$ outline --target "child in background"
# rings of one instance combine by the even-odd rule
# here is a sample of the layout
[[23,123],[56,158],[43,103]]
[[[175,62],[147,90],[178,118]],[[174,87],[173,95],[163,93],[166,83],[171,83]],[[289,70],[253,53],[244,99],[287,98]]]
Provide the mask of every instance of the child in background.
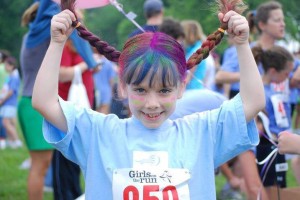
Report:
[[[2,88],[5,82],[7,76],[7,72],[6,72],[4,64],[4,60],[6,59],[8,55],[2,50],[0,50],[0,89]],[[2,123],[2,119],[0,116],[0,149],[5,149],[6,147],[6,135],[5,128],[4,128]]]
[[[291,109],[289,101],[289,75],[293,68],[293,57],[285,48],[278,46],[274,46],[265,51],[259,46],[255,46],[252,50],[257,63],[261,63],[264,71],[262,78],[264,84],[266,101],[265,113],[269,119],[269,129],[271,133],[269,140],[277,141],[278,135],[281,131],[289,130],[291,127]],[[286,171],[276,171],[275,164],[283,166],[287,165],[285,157],[281,155],[277,155],[276,162],[273,163],[269,171],[269,173],[264,183],[264,186],[271,186],[278,185],[281,187],[286,187]],[[257,159],[261,160],[270,153],[275,147],[271,142],[265,143],[262,139],[260,144],[257,148]],[[258,166],[260,171],[263,170],[263,166]]]
[[[248,43],[249,29],[247,21],[244,17],[229,9],[235,6],[225,4],[219,16],[222,26],[207,38],[211,39],[186,63],[184,52],[180,44],[171,37],[161,33],[143,33],[129,39],[126,43],[121,54],[111,47],[98,39],[97,43],[98,51],[113,61],[118,61],[120,68],[120,82],[124,93],[128,96],[129,106],[133,115],[130,119],[120,119],[114,115],[106,115],[87,109],[74,106],[58,97],[58,75],[61,55],[65,42],[73,30],[72,23],[84,38],[89,34],[81,25],[77,26],[76,17],[70,10],[65,10],[53,17],[51,24],[51,41],[36,80],[32,99],[33,105],[45,118],[44,129],[44,135],[46,140],[62,152],[67,158],[80,165],[86,181],[86,199],[127,199],[140,196],[147,198],[167,198],[171,196],[178,199],[216,199],[214,178],[215,168],[240,153],[250,148],[258,143],[258,135],[253,117],[264,107],[265,102],[262,82]],[[225,30],[233,37],[238,50],[239,60],[241,67],[241,92],[236,97],[222,105],[220,109],[190,115],[173,121],[167,118],[174,112],[177,99],[181,98],[186,85],[185,81],[187,70],[199,63],[203,57],[208,56],[209,50],[219,43]],[[73,5],[63,5],[70,9]]]
[[15,58],[11,57],[7,57],[4,62],[5,64],[5,69],[9,75],[7,79],[2,88],[0,98],[0,115],[2,119],[2,123],[6,131],[7,135],[7,145],[12,148],[15,149],[21,147],[22,147],[22,143],[18,136],[18,134],[16,128],[16,111],[18,100],[18,95],[20,84],[20,80],[17,68],[17,64]]

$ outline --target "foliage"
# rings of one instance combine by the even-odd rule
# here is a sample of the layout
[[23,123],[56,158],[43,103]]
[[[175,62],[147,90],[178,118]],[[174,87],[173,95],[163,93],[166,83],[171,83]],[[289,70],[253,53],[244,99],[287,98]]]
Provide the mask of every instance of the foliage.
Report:
[[4,49],[9,50],[12,54],[13,55],[18,58],[19,53],[21,44],[22,38],[26,30],[26,28],[21,28],[21,17],[23,13],[24,10],[30,5],[31,1],[32,0],[20,0],[16,1],[6,0],[1,0],[0,15],[1,16],[0,21],[0,25],[1,29],[0,34],[0,49]]
[[[87,10],[85,23],[88,28],[89,29],[120,50],[122,47],[128,36],[136,27],[115,8],[111,5],[105,7]],[[20,20],[23,12],[30,4],[33,0],[17,0],[13,1],[9,0],[1,0],[0,15],[1,16],[0,21],[1,28],[0,35],[0,49],[6,49],[12,52],[14,56],[18,57],[20,49],[23,34],[26,32],[26,28],[20,28]],[[203,27],[204,31],[207,35],[212,32],[218,27],[219,23],[217,18],[217,14],[214,10],[215,1],[211,0],[191,0],[187,1],[177,0],[163,0],[165,5],[165,12],[166,16],[171,16],[178,20],[189,19],[194,19],[199,21]],[[286,17],[287,32],[294,38],[300,40],[300,10],[298,0],[278,0],[282,3]],[[143,4],[144,0],[133,1],[131,0],[118,0],[123,6],[124,11],[127,13],[131,11],[138,15],[135,20],[141,25],[145,24],[145,19],[143,15]],[[245,0],[251,10],[255,9],[260,3],[267,1],[268,0]],[[216,49],[221,52],[226,43],[224,41],[221,46]]]

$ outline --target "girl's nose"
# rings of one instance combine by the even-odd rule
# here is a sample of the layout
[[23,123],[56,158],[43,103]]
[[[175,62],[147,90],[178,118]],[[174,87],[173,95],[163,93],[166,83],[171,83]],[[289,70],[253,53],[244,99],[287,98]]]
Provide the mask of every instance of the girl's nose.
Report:
[[155,109],[159,107],[159,102],[157,97],[156,94],[152,93],[149,93],[147,97],[147,98],[146,102],[145,107],[149,109]]

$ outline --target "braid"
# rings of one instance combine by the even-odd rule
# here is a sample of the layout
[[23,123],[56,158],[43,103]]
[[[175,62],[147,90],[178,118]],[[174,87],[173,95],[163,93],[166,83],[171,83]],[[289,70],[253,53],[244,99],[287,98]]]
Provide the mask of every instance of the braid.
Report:
[[[78,32],[78,35],[89,42],[91,46],[95,47],[99,53],[103,55],[109,60],[114,62],[118,62],[121,53],[107,43],[108,42],[103,41],[98,37],[86,29],[81,23],[77,20],[72,22],[72,26],[76,28]],[[76,17],[76,13],[74,8],[75,2],[75,0],[61,0],[61,6],[62,10],[67,9],[68,9],[73,12]]]
[[[220,28],[213,33],[208,36],[206,40],[196,52],[192,54],[192,56],[188,59],[187,64],[187,69],[190,69],[199,64],[202,60],[207,58],[211,50],[220,43],[224,35],[225,30],[227,30],[228,26],[227,22],[222,22]],[[229,11],[232,10],[236,11],[238,13],[242,13],[245,9],[246,7],[242,0],[216,0],[218,1],[219,11],[225,14]]]

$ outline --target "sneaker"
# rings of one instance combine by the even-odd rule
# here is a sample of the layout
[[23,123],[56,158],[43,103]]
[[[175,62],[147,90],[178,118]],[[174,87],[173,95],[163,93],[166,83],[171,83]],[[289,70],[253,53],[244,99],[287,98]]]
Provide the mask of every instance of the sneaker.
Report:
[[245,200],[245,199],[242,194],[238,191],[231,188],[227,182],[224,187],[223,187],[221,191],[218,199],[223,200]]
[[0,149],[2,150],[6,148],[6,143],[5,139],[0,139]]
[[44,185],[43,190],[44,192],[49,193],[53,192],[53,187],[45,186]]
[[29,157],[28,159],[24,160],[20,166],[19,165],[19,169],[26,170],[30,168],[31,166],[31,160]]
[[13,148],[11,149],[16,149],[22,147],[23,145],[21,141],[22,140],[16,140],[14,141],[8,141],[7,143],[8,147]]

